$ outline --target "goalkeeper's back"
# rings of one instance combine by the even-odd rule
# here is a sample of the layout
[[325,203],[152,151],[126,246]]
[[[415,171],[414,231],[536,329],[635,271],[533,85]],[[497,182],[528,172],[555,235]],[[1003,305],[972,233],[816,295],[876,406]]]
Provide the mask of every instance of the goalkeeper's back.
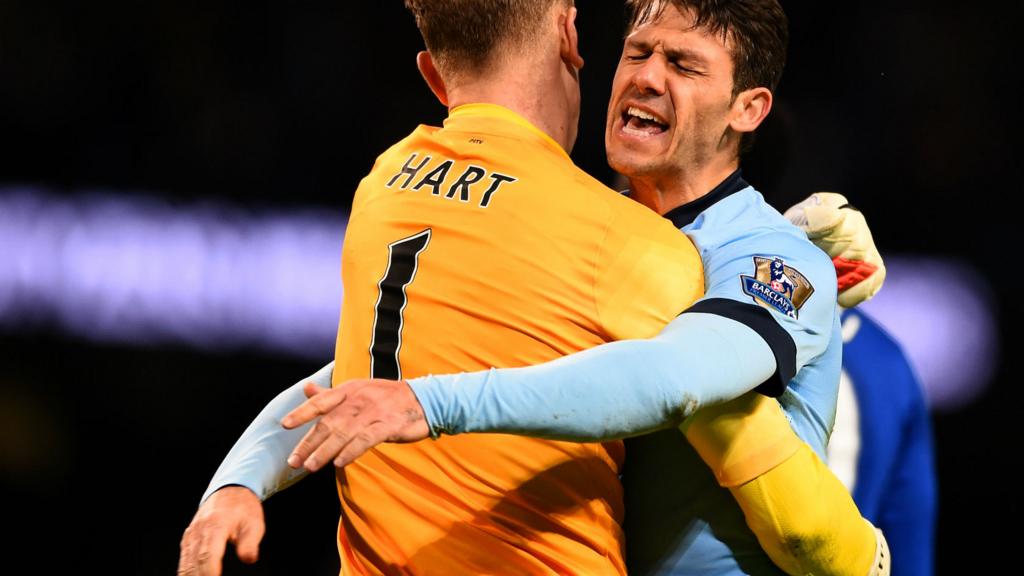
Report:
[[[425,374],[535,364],[614,339],[651,336],[701,294],[703,278],[699,257],[686,236],[648,209],[606,188],[573,166],[566,153],[545,134],[509,110],[494,105],[470,105],[454,109],[443,128],[422,127],[381,156],[357,192],[344,244],[343,273],[345,292],[333,382],[359,377],[413,377]],[[625,573],[622,545],[622,493],[618,478],[623,455],[621,443],[575,444],[501,435],[465,435],[403,445],[383,444],[338,473],[344,515],[338,533],[346,573],[402,571],[460,573]]]

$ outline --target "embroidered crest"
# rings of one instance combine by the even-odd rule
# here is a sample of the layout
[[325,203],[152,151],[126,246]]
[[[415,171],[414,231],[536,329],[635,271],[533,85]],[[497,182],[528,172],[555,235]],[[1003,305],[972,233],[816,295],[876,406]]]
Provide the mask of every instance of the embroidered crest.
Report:
[[796,269],[786,265],[780,257],[771,258],[754,256],[755,276],[740,276],[744,292],[753,297],[754,301],[763,306],[774,309],[794,319],[798,318],[798,311],[815,290],[807,278]]

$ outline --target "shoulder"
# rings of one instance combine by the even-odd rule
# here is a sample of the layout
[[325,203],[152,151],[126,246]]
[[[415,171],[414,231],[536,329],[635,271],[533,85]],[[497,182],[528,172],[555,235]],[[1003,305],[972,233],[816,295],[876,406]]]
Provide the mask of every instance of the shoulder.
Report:
[[869,341],[876,342],[886,347],[895,349],[899,349],[900,347],[896,340],[875,320],[869,315],[858,309],[849,309],[844,311],[842,317],[844,326],[855,324],[855,331],[848,340],[849,342],[858,341]]
[[910,417],[927,414],[927,406],[921,381],[901,345],[876,321],[861,311],[853,309],[844,311],[842,318],[843,344],[843,367],[858,393],[858,401],[871,406],[874,411],[884,410]]
[[809,243],[805,233],[790,222],[764,200],[763,196],[751,186],[726,198],[707,209],[694,224],[715,232],[723,243],[769,238],[776,240],[786,238],[790,241]]
[[763,196],[751,186],[716,203],[705,210],[689,225],[682,229],[697,240],[702,250],[731,245],[740,245],[744,246],[768,242],[781,242],[788,246],[798,246],[802,243],[810,244],[804,232],[790,222],[764,200]]
[[690,238],[682,232],[670,221],[654,211],[624,194],[610,189],[580,171],[581,175],[579,182],[588,189],[587,196],[580,200],[582,204],[589,206],[583,209],[598,209],[604,211],[608,218],[609,228],[608,238],[610,242],[635,240],[642,241],[651,241],[671,247],[684,249],[698,259],[697,252]]
[[836,279],[834,267],[830,258],[810,241],[802,230],[792,224],[766,202],[756,190],[749,188],[725,199],[701,214],[689,233],[701,250],[706,266],[713,269],[715,263],[731,263],[754,268],[771,265],[784,266],[786,271],[805,278],[816,288],[825,288],[827,292],[834,292]]

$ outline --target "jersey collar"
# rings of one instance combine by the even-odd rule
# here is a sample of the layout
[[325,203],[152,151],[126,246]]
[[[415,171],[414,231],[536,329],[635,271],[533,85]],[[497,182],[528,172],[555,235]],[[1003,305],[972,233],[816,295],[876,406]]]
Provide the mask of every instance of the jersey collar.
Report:
[[692,223],[698,215],[721,200],[750,186],[742,177],[741,169],[737,169],[707,194],[697,199],[677,207],[664,214],[665,218],[669,219],[677,228],[681,228]]
[[[454,128],[463,122],[481,118],[496,119],[510,123],[529,132],[536,137],[540,138],[547,146],[553,149],[566,158],[570,155],[552,138],[525,118],[513,111],[500,105],[485,103],[473,103],[458,106],[450,110],[448,117],[444,122],[445,128]],[[480,131],[479,126],[474,126],[473,130]]]

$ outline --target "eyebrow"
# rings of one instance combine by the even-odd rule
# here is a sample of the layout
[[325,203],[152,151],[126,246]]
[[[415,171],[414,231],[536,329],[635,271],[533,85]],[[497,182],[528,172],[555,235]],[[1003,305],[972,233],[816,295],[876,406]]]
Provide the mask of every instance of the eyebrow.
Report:
[[[672,61],[683,61],[705,66],[707,65],[707,59],[700,53],[691,49],[686,48],[666,47],[662,43],[662,48],[667,58]],[[653,47],[651,42],[643,40],[639,40],[630,38],[626,42],[627,48],[632,48],[647,51],[652,51]]]

